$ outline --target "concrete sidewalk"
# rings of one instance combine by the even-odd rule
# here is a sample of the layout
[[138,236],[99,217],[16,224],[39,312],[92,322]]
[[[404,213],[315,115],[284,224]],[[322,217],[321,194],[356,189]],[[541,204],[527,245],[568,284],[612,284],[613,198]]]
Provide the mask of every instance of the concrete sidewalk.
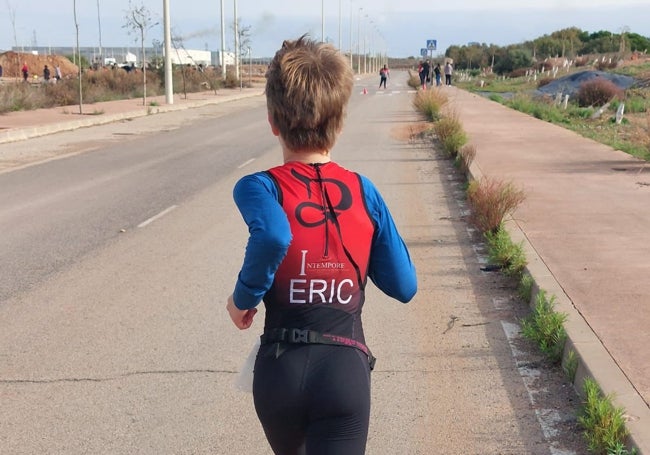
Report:
[[585,375],[594,378],[605,394],[612,394],[614,403],[624,408],[629,419],[627,425],[632,434],[630,442],[644,454],[650,454],[650,330],[650,241],[650,164],[564,129],[512,110],[479,96],[452,87],[446,88],[451,108],[458,114],[471,143],[476,146],[477,154],[470,171],[473,178],[488,177],[511,182],[526,192],[526,200],[507,225],[513,241],[523,243],[529,264],[528,269],[537,287],[556,297],[556,311],[568,313],[566,328],[570,340],[564,353],[573,348],[580,362],[574,385],[581,391]]
[[82,105],[81,114],[79,105],[16,112],[0,115],[0,144],[27,139],[63,131],[104,124],[132,118],[226,102],[253,96],[259,96],[263,94],[264,88],[247,88],[243,89],[221,89],[217,91],[194,93],[188,93],[186,98],[183,94],[174,94],[173,104],[167,104],[165,96],[147,97],[145,107],[142,98],[102,102]]
[[[556,298],[556,309],[569,315],[566,326],[569,337],[568,347],[578,354],[580,362],[575,382],[577,388],[581,388],[584,376],[592,376],[606,394],[612,394],[616,404],[625,408],[632,437],[630,442],[644,454],[650,455],[650,368],[650,243],[650,165],[564,129],[511,110],[496,103],[452,87],[443,87],[478,153],[470,171],[474,178],[487,177],[510,181],[526,191],[526,200],[507,227],[515,243],[523,242],[530,272],[537,286]],[[156,106],[142,106],[142,99],[105,102],[84,106],[84,115],[79,114],[78,106],[13,113],[0,116],[0,143],[20,140],[52,133],[142,116],[262,95],[262,88],[235,90],[174,96],[174,104],[166,105],[164,97],[149,98]]]

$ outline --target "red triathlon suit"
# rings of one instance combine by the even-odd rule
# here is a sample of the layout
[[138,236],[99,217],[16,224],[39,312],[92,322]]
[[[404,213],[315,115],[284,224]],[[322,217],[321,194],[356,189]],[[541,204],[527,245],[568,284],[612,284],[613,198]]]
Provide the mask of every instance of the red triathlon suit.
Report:
[[277,328],[295,328],[351,338],[360,343],[365,343],[360,317],[365,295],[365,287],[371,246],[375,225],[368,212],[359,176],[333,162],[315,165],[310,165],[294,162],[268,170],[279,190],[280,203],[288,218],[292,234],[292,240],[286,256],[276,272],[273,285],[264,297],[266,308],[266,330]]
[[[333,162],[311,165],[294,162],[268,170],[278,190],[279,202],[288,217],[292,238],[288,251],[276,273],[271,287],[264,297],[266,311],[265,334],[256,360],[253,390],[256,411],[274,453],[278,455],[323,455],[332,454],[361,455],[365,453],[370,411],[370,366],[367,355],[355,345],[334,346],[310,339],[312,334],[329,335],[335,339],[353,341],[365,347],[361,318],[367,272],[375,225],[367,209],[360,177]],[[283,342],[269,335],[288,336],[287,329],[297,330],[297,336],[316,343]]]

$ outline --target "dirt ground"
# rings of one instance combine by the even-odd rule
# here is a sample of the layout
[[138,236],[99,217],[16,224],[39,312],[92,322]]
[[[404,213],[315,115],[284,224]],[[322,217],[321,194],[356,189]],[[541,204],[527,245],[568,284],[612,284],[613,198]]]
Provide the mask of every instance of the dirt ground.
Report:
[[22,53],[10,51],[0,54],[0,65],[2,65],[4,78],[22,78],[21,69],[24,63],[27,63],[29,70],[29,74],[31,78],[41,78],[44,66],[47,64],[52,71],[52,76],[55,74],[53,70],[58,64],[62,72],[63,76],[78,73],[78,67],[71,62],[67,57],[56,55],[36,55],[29,53]]

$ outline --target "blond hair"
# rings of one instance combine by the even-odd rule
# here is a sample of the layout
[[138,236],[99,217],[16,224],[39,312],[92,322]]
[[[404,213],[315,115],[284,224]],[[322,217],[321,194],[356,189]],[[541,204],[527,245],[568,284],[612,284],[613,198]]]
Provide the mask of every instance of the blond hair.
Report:
[[282,48],[277,51],[269,66],[266,76],[266,88],[267,108],[273,124],[279,131],[283,141],[290,150],[301,151],[330,150],[333,146],[342,127],[353,84],[353,74],[347,61],[336,48],[329,44],[315,42],[305,35],[294,41],[284,41]]

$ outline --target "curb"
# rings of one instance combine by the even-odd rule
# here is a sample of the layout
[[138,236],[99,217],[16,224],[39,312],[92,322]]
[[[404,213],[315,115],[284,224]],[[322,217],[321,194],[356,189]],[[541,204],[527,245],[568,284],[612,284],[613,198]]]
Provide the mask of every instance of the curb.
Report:
[[140,110],[134,110],[118,114],[102,115],[92,115],[88,118],[80,120],[76,120],[28,127],[11,129],[0,132],[0,144],[15,142],[66,131],[70,131],[82,128],[101,125],[141,117],[169,112],[194,108],[215,104],[219,104],[262,95],[263,91],[260,93],[243,93],[226,97],[221,99],[199,100],[177,105],[172,104],[160,106],[145,106]]
[[[610,396],[614,405],[624,409],[625,424],[630,434],[627,442],[631,449],[636,449],[639,455],[650,455],[650,435],[647,430],[650,426],[650,410],[635,388],[606,349],[560,285],[528,239],[525,233],[514,219],[507,219],[504,225],[514,244],[521,244],[527,261],[524,273],[528,273],[534,282],[529,307],[534,308],[536,297],[540,290],[544,290],[548,296],[555,296],[555,307],[558,312],[568,314],[564,326],[567,338],[563,351],[562,365],[564,365],[571,350],[576,354],[578,365],[573,382],[573,386],[580,398],[584,397],[582,384],[586,378],[591,378],[597,383],[604,395]],[[474,162],[469,166],[468,181],[479,180],[483,175],[479,165]]]

